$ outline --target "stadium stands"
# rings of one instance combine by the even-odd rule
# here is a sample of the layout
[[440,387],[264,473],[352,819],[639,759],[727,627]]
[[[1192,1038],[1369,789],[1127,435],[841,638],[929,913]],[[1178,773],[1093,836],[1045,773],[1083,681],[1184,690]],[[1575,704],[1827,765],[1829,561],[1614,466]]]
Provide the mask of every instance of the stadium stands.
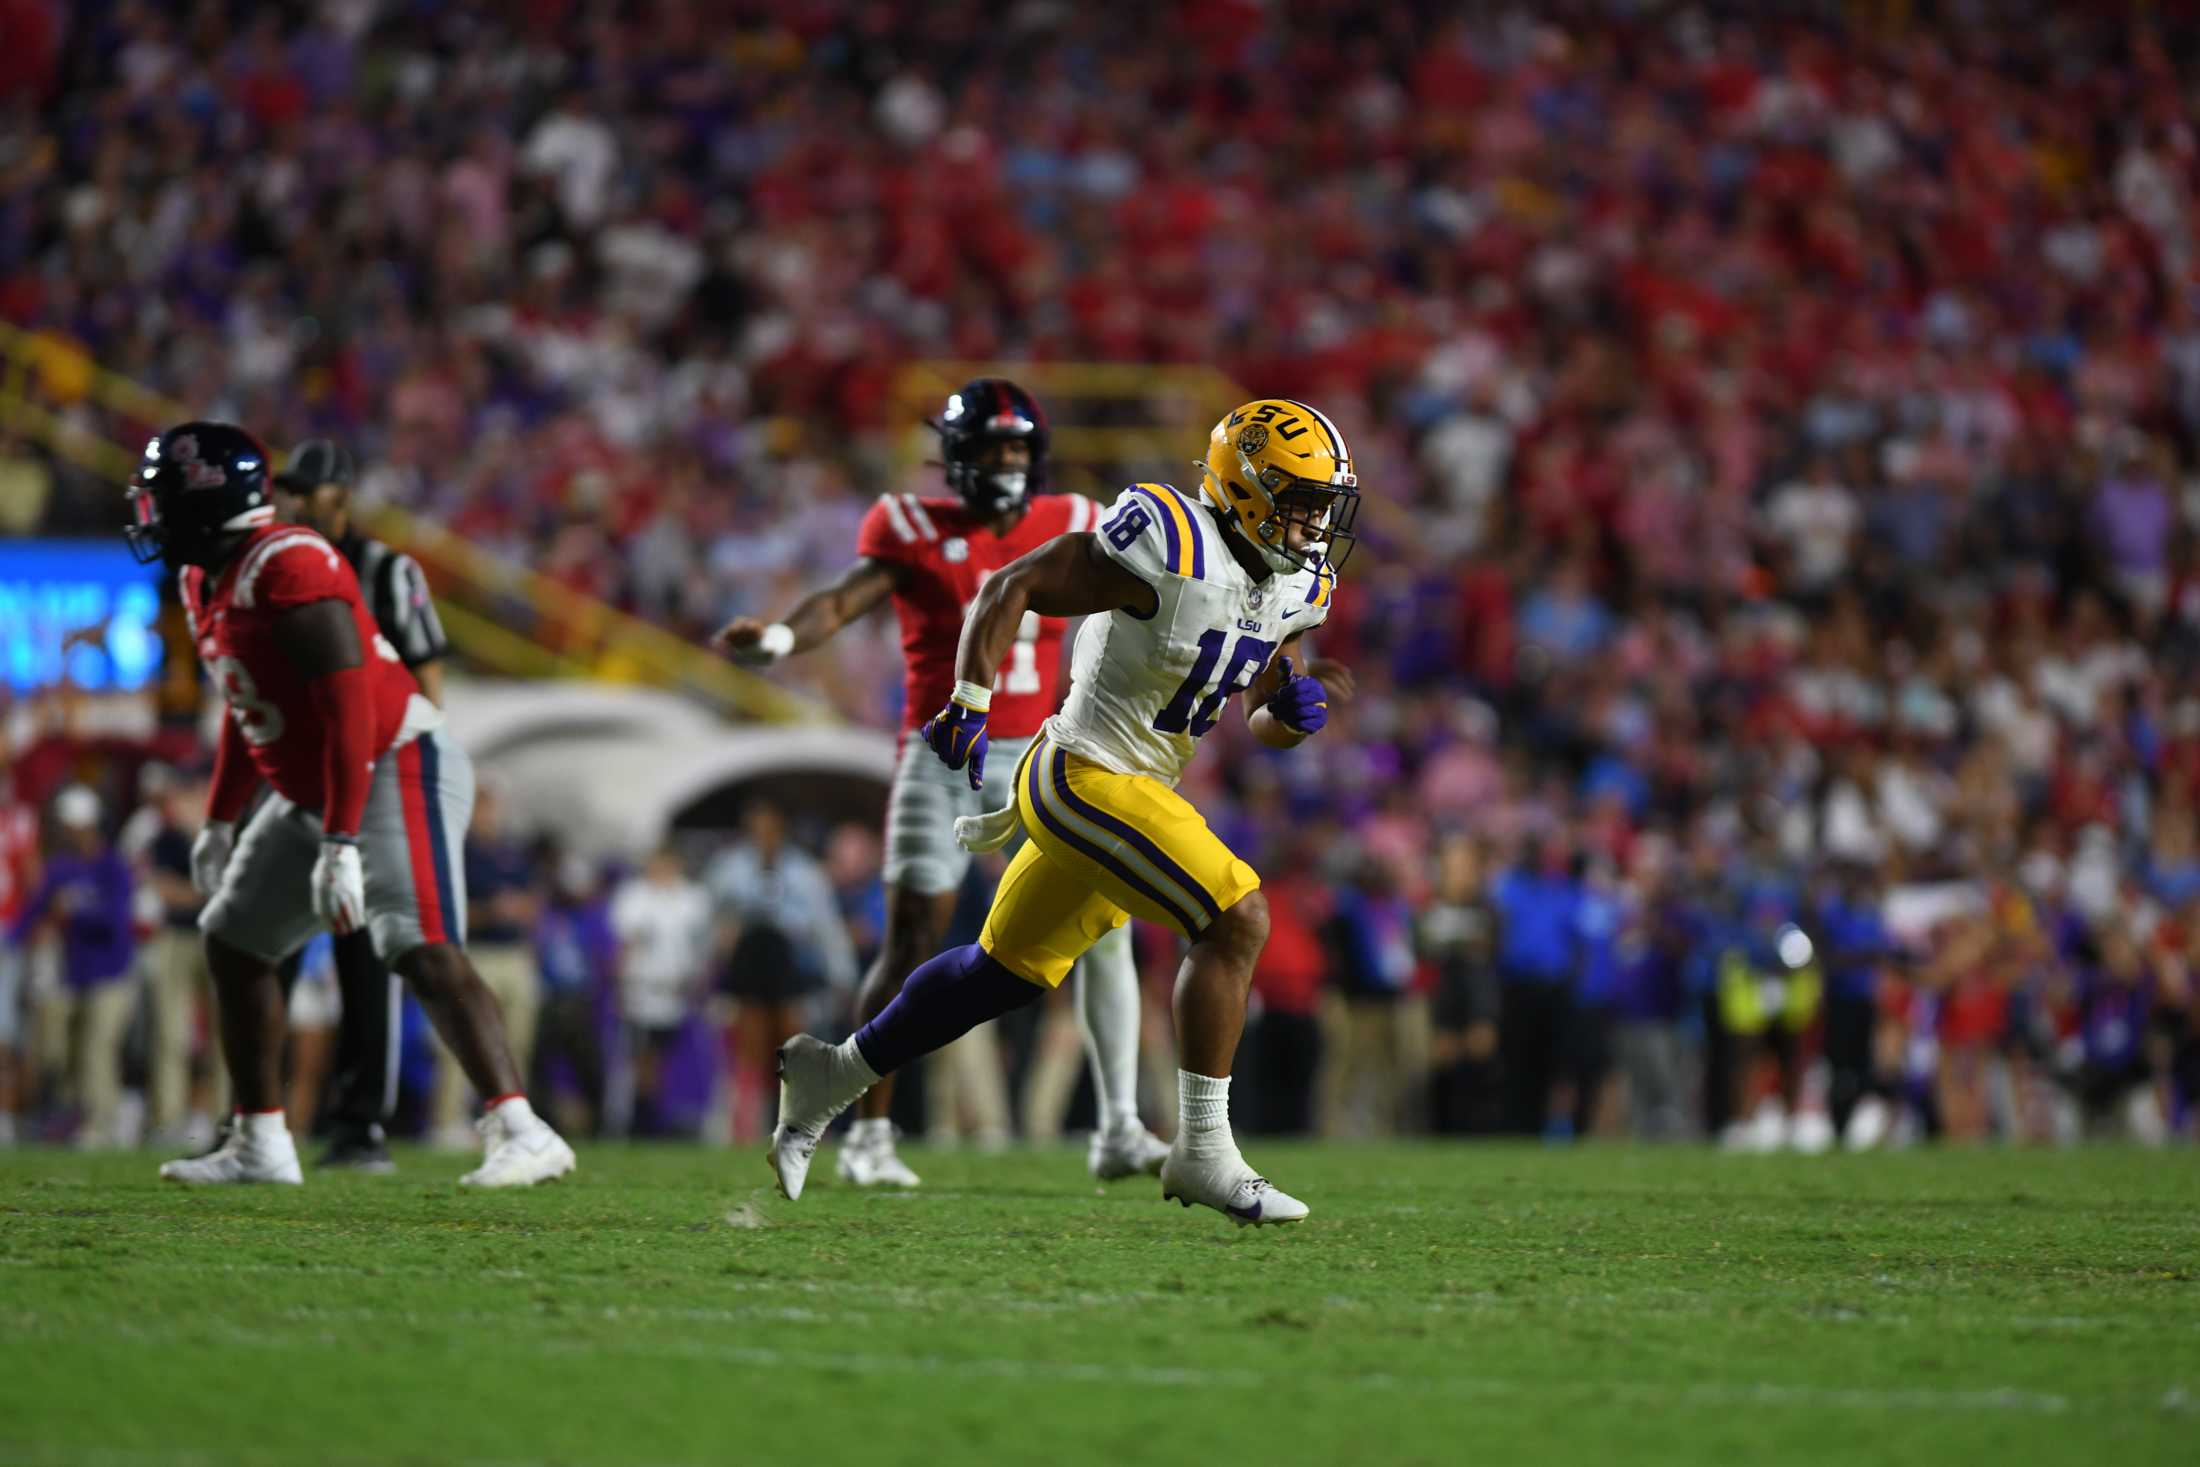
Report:
[[[1324,651],[1360,668],[1360,695],[1305,752],[1275,757],[1233,731],[1196,767],[1197,799],[1263,868],[1318,867],[1308,904],[1395,888],[1425,918],[1439,842],[1462,831],[1496,856],[1499,915],[1557,922],[1570,1007],[1536,1126],[1599,1125],[1578,1087],[1670,1030],[1709,1062],[1707,1122],[1749,1145],[1763,1095],[1815,1112],[1802,1061],[1824,1031],[1837,1111],[1875,1098],[1953,1133],[2195,1124],[2200,952],[2200,138],[2191,120],[2200,38],[2189,16],[2015,2],[1986,7],[1540,7],[1463,23],[1435,4],[1138,6],[897,7],[814,2],[795,6],[477,7],[329,8],[84,5],[0,82],[0,316],[47,342],[38,371],[8,386],[88,434],[124,439],[147,428],[83,396],[90,361],[286,440],[333,433],[359,446],[370,492],[685,636],[772,607],[847,560],[869,495],[913,483],[890,385],[920,358],[1194,363],[1322,405],[1355,442],[1371,504]],[[891,719],[893,641],[882,630],[786,677],[867,723]],[[120,500],[45,462],[0,480],[53,530],[106,524]],[[1495,950],[1486,962],[1503,995],[1542,981],[1538,955]],[[1348,941],[1333,940],[1328,985],[1372,1002]],[[1511,1060],[1547,1041],[1504,1025]]]

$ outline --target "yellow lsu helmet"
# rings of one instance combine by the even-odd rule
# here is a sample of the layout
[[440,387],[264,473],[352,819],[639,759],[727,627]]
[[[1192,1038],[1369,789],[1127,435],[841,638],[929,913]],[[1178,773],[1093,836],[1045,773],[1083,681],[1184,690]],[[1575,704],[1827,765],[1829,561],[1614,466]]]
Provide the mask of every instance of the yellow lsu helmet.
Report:
[[[1214,426],[1203,462],[1204,492],[1234,530],[1243,535],[1275,570],[1285,573],[1316,568],[1326,561],[1333,571],[1342,566],[1356,540],[1352,529],[1360,499],[1350,453],[1334,424],[1318,410],[1292,399],[1259,399],[1236,408]],[[1295,523],[1315,531],[1316,543],[1303,553],[1291,550],[1286,529]]]

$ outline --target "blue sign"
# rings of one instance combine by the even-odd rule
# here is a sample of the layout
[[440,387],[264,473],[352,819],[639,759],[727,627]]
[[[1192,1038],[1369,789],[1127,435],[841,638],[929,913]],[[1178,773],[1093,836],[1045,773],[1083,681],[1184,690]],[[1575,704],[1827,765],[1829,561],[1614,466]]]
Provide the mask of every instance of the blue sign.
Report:
[[[158,628],[162,566],[139,564],[125,545],[114,541],[0,539],[0,673],[15,693],[27,693],[58,684],[63,678],[88,691],[127,691],[145,687],[157,679],[164,655]],[[64,638],[95,628],[98,634],[64,649]]]

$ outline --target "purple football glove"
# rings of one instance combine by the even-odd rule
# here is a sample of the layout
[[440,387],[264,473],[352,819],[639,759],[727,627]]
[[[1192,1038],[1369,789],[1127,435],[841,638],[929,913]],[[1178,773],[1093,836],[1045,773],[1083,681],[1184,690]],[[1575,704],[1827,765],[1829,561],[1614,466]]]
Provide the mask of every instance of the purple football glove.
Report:
[[971,789],[982,790],[984,765],[987,746],[988,711],[973,708],[951,698],[941,711],[926,723],[921,730],[923,739],[938,757],[951,769],[967,768]]
[[1311,735],[1325,726],[1327,715],[1327,693],[1323,684],[1314,677],[1293,674],[1291,658],[1285,657],[1282,664],[1283,679],[1278,689],[1265,706],[1275,720],[1287,728],[1302,735]]

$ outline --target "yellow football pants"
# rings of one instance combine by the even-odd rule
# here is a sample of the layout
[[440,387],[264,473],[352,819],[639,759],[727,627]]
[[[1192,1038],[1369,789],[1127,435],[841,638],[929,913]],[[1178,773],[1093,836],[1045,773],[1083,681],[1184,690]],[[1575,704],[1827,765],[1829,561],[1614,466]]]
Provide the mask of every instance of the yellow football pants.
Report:
[[1034,740],[1016,774],[1018,812],[1028,838],[999,884],[979,941],[985,951],[1015,973],[1052,988],[1061,984],[1079,955],[1132,915],[1171,927],[1194,941],[1214,919],[1260,885],[1258,875],[1217,837],[1187,801],[1156,779],[1116,773],[1061,749],[1043,735]]

